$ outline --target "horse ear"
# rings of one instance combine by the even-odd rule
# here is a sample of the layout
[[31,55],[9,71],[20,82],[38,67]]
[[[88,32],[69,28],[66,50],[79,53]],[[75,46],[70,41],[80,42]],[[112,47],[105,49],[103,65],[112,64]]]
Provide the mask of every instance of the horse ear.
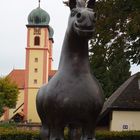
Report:
[[70,7],[70,9],[76,8],[76,0],[71,0],[67,1],[63,1],[63,2],[65,5]]
[[95,1],[97,0],[87,0],[86,3],[86,7],[92,9],[93,9],[93,8],[95,4]]
[[85,7],[85,0],[77,0],[77,7]]

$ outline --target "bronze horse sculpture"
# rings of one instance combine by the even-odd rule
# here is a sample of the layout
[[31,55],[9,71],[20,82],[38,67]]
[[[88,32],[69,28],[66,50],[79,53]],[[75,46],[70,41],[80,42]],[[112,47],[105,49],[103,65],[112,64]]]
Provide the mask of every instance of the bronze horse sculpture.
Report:
[[88,1],[80,0],[68,0],[65,4],[70,7],[71,12],[69,18],[68,25],[63,43],[60,61],[58,71],[48,83],[47,85],[43,85],[38,92],[36,100],[37,111],[42,122],[41,135],[43,140],[64,140],[64,129],[67,125],[69,129],[70,139],[75,139],[75,130],[80,127],[81,133],[81,140],[89,140],[87,139],[93,140],[95,137],[95,133],[94,133],[97,120],[99,114],[102,108],[103,102],[102,90],[100,86],[95,77],[91,74],[90,69],[88,55],[88,40],[92,37],[95,30],[95,23],[96,15],[93,10],[93,5],[94,7],[95,0],[86,0]]

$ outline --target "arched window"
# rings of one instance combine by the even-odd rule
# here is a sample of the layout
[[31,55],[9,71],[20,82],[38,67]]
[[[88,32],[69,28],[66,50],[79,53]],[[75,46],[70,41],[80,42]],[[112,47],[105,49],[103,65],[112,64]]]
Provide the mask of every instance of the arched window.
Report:
[[39,46],[40,44],[40,37],[39,36],[35,36],[34,40],[34,44],[35,46]]

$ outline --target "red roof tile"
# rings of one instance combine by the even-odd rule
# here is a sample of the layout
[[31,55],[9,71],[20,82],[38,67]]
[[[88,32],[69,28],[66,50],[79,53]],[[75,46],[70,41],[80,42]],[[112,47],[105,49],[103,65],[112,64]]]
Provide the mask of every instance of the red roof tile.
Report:
[[58,70],[50,70],[49,72],[49,76],[52,76],[50,77],[54,76],[57,71]]
[[8,77],[18,85],[18,88],[23,89],[25,84],[25,70],[22,69],[18,70],[20,69],[15,69],[13,70],[9,73]]

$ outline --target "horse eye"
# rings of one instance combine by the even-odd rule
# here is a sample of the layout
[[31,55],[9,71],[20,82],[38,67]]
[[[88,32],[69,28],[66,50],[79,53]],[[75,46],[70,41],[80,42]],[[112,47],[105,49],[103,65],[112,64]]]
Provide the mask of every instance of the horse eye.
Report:
[[71,17],[75,16],[75,14],[78,13],[74,10],[71,10]]

